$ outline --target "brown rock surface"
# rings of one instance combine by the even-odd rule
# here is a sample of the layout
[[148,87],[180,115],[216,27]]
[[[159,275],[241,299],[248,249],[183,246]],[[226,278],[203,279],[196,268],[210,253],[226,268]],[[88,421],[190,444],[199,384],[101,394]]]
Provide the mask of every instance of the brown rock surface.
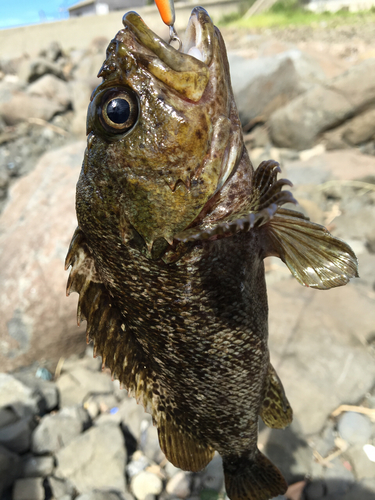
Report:
[[271,361],[279,374],[294,412],[294,423],[298,423],[304,435],[312,434],[321,430],[329,414],[342,403],[356,404],[361,397],[373,387],[375,376],[375,363],[366,340],[371,336],[375,322],[374,297],[367,295],[365,287],[361,285],[359,280],[343,287],[325,291],[303,289],[292,279],[285,279],[271,286],[268,291],[270,311],[270,339]]
[[329,129],[339,125],[345,120],[354,116],[372,105],[375,101],[375,59],[368,59],[355,66],[348,71],[323,85],[317,85],[273,113],[270,120],[271,138],[276,145],[300,150],[312,147],[320,134]]
[[64,270],[64,258],[73,232],[76,226],[74,203],[75,185],[78,177],[85,143],[79,142],[51,152],[42,157],[34,171],[14,184],[10,192],[9,200],[0,218],[0,337],[0,361],[3,371],[11,370],[41,359],[55,360],[71,353],[84,350],[84,327],[78,329],[76,325],[76,309],[77,299],[73,296],[68,300],[65,296],[67,274]]
[[23,92],[15,92],[9,101],[2,103],[0,115],[7,125],[14,125],[30,118],[36,118],[48,121],[57,113],[62,111],[66,108],[55,100],[48,99],[48,98],[35,95],[29,95]]

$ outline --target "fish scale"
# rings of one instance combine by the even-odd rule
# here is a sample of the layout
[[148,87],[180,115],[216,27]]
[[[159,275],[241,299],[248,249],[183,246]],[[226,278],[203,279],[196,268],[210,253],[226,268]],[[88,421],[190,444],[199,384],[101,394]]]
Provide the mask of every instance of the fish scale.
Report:
[[[349,246],[298,212],[283,208],[285,203],[297,203],[290,191],[283,189],[292,182],[277,177],[281,170],[274,160],[263,162],[254,170],[244,145],[240,122],[233,96],[224,41],[204,9],[196,6],[192,12],[185,37],[187,44],[177,51],[153,33],[136,13],[130,12],[123,17],[124,27],[110,44],[100,74],[102,81],[92,94],[87,121],[88,143],[77,188],[76,205],[78,224],[67,255],[66,267],[71,266],[67,292],[79,292],[78,319],[87,321],[86,338],[94,343],[94,351],[122,384],[152,416],[163,452],[176,467],[197,472],[207,466],[216,450],[222,455],[226,488],[229,500],[268,500],[286,491],[287,485],[279,470],[257,448],[258,416],[271,428],[285,428],[292,420],[292,411],[279,378],[271,363],[268,348],[268,308],[263,259],[270,255],[281,258],[301,284],[323,290],[346,284],[357,272],[357,259]],[[114,117],[112,110],[117,107],[122,110]]]

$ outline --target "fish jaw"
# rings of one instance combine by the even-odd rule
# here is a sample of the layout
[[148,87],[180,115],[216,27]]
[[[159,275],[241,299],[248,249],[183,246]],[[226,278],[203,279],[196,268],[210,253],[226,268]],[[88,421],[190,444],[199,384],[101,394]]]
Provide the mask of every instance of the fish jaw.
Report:
[[[238,162],[243,150],[242,133],[232,93],[225,47],[220,34],[203,8],[194,8],[190,19],[181,53],[166,43],[150,30],[136,13],[130,12],[122,18],[125,28],[118,33],[107,49],[107,57],[99,72],[104,81],[94,91],[88,112],[87,129],[91,142],[81,183],[94,183],[95,171],[104,171],[109,183],[120,185],[122,218],[140,234],[150,255],[155,240],[163,238],[169,243],[173,243],[174,235],[191,225],[213,195],[222,187]],[[119,92],[130,92],[139,107],[134,125],[122,133],[108,131],[103,125],[100,115],[106,96],[115,89]],[[119,224],[119,234],[125,232]]]

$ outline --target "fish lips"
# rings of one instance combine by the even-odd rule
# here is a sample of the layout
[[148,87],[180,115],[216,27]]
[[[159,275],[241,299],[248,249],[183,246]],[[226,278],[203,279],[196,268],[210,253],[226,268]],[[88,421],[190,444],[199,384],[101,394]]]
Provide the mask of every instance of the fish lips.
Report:
[[195,102],[200,101],[209,80],[209,66],[212,62],[215,31],[214,26],[206,10],[201,7],[195,7],[192,12],[183,40],[181,50],[177,50],[162,39],[148,28],[140,16],[134,12],[129,12],[123,16],[123,24],[136,38],[141,45],[153,53],[157,57],[143,58],[142,62],[154,76],[190,100]]

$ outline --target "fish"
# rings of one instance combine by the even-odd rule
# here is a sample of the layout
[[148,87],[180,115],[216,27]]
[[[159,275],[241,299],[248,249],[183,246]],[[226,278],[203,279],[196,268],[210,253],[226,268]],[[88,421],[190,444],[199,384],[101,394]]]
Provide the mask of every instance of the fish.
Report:
[[343,285],[358,275],[356,255],[348,245],[300,213],[283,205],[295,202],[289,179],[279,179],[280,167],[275,160],[264,161],[254,170],[245,146],[230,79],[230,73],[224,39],[204,8],[193,8],[180,51],[153,33],[135,11],[123,15],[123,27],[107,47],[105,60],[98,75],[103,80],[93,92],[87,115],[87,144],[76,191],[76,209],[78,224],[67,253],[66,268],[71,267],[66,293],[78,292],[78,323],[87,320],[86,339],[93,342],[95,352],[127,391],[150,413],[157,428],[160,446],[170,463],[186,471],[201,471],[217,452],[222,456],[226,490],[230,500],[267,500],[285,492],[288,486],[280,470],[257,448],[258,418],[271,428],[285,428],[292,420],[292,411],[280,379],[271,363],[268,347],[268,308],[264,264],[266,256],[278,256],[302,285],[324,290]]

